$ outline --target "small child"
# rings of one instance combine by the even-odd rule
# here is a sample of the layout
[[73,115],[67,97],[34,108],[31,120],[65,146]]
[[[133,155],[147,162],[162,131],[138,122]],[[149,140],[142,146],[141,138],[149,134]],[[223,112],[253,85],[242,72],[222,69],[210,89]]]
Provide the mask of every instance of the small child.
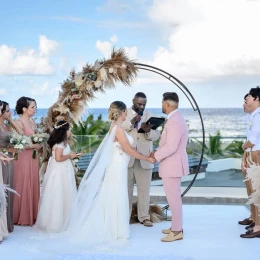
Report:
[[71,160],[76,157],[81,156],[81,154],[71,153],[69,145],[66,143],[70,134],[69,123],[63,120],[56,123],[48,141],[48,143],[52,151],[52,155],[49,160],[45,175],[44,176],[42,188],[42,195],[39,204],[39,208],[37,220],[35,226],[38,229],[50,233],[58,233],[66,230],[68,221],[69,214],[75,201],[77,191],[76,186],[74,169]]

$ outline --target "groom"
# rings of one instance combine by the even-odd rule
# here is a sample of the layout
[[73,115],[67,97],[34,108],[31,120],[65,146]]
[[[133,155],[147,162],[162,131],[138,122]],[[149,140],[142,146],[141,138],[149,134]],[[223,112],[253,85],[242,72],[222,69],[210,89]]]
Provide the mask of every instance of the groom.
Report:
[[163,234],[168,234],[160,240],[164,242],[171,242],[183,239],[182,218],[181,180],[181,177],[189,174],[189,170],[188,157],[186,151],[186,147],[188,139],[188,130],[186,122],[178,109],[179,99],[177,94],[173,92],[168,92],[163,94],[162,107],[162,112],[167,114],[167,121],[164,127],[159,144],[159,146],[157,150],[151,153],[151,157],[155,158],[159,163],[159,175],[162,179],[163,184],[166,197],[170,207],[172,215],[172,219],[171,228],[162,230]]

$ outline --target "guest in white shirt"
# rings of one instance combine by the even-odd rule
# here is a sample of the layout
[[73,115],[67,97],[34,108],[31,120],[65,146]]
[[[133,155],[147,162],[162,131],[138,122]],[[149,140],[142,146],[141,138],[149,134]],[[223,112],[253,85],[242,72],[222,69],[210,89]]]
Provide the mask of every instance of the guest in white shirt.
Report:
[[[246,186],[248,197],[250,196],[252,191],[251,186],[247,180],[246,182],[246,167],[245,160],[246,152],[245,150],[241,166],[242,174],[243,172],[244,179]],[[249,218],[245,218],[244,220],[238,221],[238,224],[242,225],[246,225],[246,229],[252,228],[255,225],[252,218],[252,214],[251,213]],[[248,114],[249,112],[249,108],[247,104],[246,103],[246,99],[248,95],[247,93],[244,97],[244,101],[243,108],[244,112]],[[251,210],[250,208],[250,213],[253,212],[254,208],[254,205],[252,204],[250,204]],[[246,115],[245,119],[247,120],[247,116],[249,115]]]
[[[245,101],[246,105],[244,108],[245,111],[245,107],[248,113],[246,118],[247,124],[247,132],[246,130],[247,141],[242,147],[245,152],[243,158],[243,163],[242,170],[245,175],[246,173],[246,168],[249,167],[248,161],[252,163],[260,164],[260,88],[256,87],[251,89],[248,94]],[[241,235],[242,238],[249,238],[260,237],[260,224],[259,207],[255,206],[256,205],[251,205],[251,211],[252,221],[248,230],[246,233]],[[251,180],[247,180],[246,183],[249,197],[253,193]]]

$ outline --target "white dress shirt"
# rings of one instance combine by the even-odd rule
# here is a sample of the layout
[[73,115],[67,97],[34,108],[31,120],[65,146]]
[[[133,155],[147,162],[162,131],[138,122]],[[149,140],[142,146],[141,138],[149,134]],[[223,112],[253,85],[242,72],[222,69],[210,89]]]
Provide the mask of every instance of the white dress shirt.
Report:
[[246,116],[247,128],[246,134],[247,136],[247,141],[249,141],[254,145],[251,150],[249,147],[246,151],[249,152],[252,150],[253,151],[260,150],[260,107],[253,112],[254,113],[249,114]]
[[167,116],[167,121],[176,111],[177,113],[178,109],[173,110],[171,113],[170,112]]

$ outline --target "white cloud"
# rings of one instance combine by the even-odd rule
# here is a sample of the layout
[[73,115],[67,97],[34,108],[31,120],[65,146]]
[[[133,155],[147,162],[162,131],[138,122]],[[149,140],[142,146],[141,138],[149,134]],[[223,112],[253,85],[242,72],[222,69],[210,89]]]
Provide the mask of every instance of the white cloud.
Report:
[[99,40],[98,40],[95,45],[95,46],[97,49],[98,50],[103,54],[106,59],[108,59],[110,57],[112,49],[112,45],[111,42],[103,42]]
[[0,75],[49,75],[54,73],[55,71],[54,67],[50,63],[50,54],[54,52],[57,49],[58,43],[52,40],[48,40],[45,36],[40,36],[39,41],[39,51],[31,49],[20,51],[13,47],[9,47],[6,45],[0,45]]
[[[96,49],[100,51],[104,56],[106,59],[110,58],[113,47],[113,46],[118,40],[117,36],[115,35],[110,38],[110,41],[106,41],[102,42],[103,41],[98,40],[95,45]],[[137,57],[138,48],[135,46],[131,46],[133,47],[124,47],[125,50],[127,54],[130,59],[136,59]]]
[[39,50],[42,55],[44,55],[48,56],[52,53],[56,51],[58,47],[58,43],[56,41],[47,39],[46,36],[42,35],[40,35],[39,44]]
[[166,34],[168,41],[168,47],[159,46],[155,52],[153,58],[147,62],[155,66],[165,69],[180,78],[186,81],[200,81],[233,75],[255,75],[260,74],[260,38],[257,33],[260,22],[260,1],[234,0],[226,0],[225,2],[217,0],[198,0],[194,1],[190,0],[154,0],[153,4],[149,11],[149,18],[159,27],[161,32]]

